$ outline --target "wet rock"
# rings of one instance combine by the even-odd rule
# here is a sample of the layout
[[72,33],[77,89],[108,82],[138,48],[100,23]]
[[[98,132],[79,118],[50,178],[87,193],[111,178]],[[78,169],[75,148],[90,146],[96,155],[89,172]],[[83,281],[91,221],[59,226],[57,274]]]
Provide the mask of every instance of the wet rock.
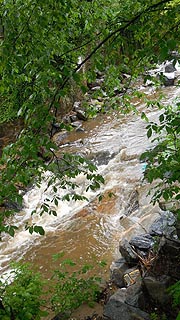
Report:
[[165,65],[164,72],[167,73],[171,73],[175,71],[176,71],[176,69],[173,63],[174,62],[167,62]]
[[137,191],[138,190],[136,190],[132,192],[128,201],[128,205],[127,203],[125,210],[126,210],[126,215],[129,216],[132,212],[136,211],[139,207],[139,195]]
[[79,109],[80,109],[81,103],[80,101],[75,101],[77,102],[74,102],[73,106],[73,110],[76,111]]
[[155,277],[149,276],[148,276],[143,279],[143,283],[149,295],[155,302],[160,304],[162,305],[168,303],[170,303],[170,297],[167,293],[167,289],[170,285],[171,283],[171,279],[169,276],[163,275],[160,278],[156,279]]
[[156,275],[157,277],[163,274],[164,275],[171,276],[172,279],[180,280],[180,274],[179,270],[180,262],[180,240],[172,239],[167,239],[163,236],[160,240],[158,255],[154,262],[152,270],[152,275]]
[[130,265],[134,265],[138,262],[138,258],[136,254],[133,250],[131,246],[127,240],[125,239],[124,239],[120,242],[119,246],[119,250],[121,254],[125,259],[128,264]]
[[62,122],[65,124],[70,124],[71,123],[71,119],[69,115],[67,115],[62,118]]
[[164,73],[163,76],[163,82],[165,86],[173,86],[175,81],[175,74],[174,72],[172,73]]
[[165,211],[160,215],[162,216],[154,221],[154,222],[149,229],[149,231],[150,235],[154,236],[158,235],[161,236],[163,235],[170,236],[170,237],[174,235],[176,231],[176,229],[173,225],[175,224],[176,220],[176,219],[173,213],[169,211]]
[[72,121],[73,123],[77,121],[78,119],[77,115],[76,114],[73,114],[71,115],[70,116],[71,123]]
[[9,210],[13,210],[17,212],[22,210],[23,208],[23,204],[20,205],[19,203],[11,201],[7,202],[4,203],[5,208],[7,208]]
[[87,119],[87,117],[85,111],[80,109],[77,109],[76,112],[77,118],[80,120],[86,121]]
[[96,87],[92,87],[91,90],[92,91],[99,91],[101,88],[101,86],[94,86]]
[[92,90],[97,90],[94,88],[96,88],[100,89],[102,84],[103,84],[104,80],[104,77],[100,76],[102,77],[97,78],[96,81],[95,81],[91,83],[89,83],[87,84],[89,89]]
[[142,289],[142,285],[141,281],[137,281],[137,282],[127,288],[126,293],[126,295],[125,302],[129,305],[133,307],[139,308],[143,310],[144,310],[145,306],[145,299],[144,294]]
[[153,246],[154,242],[153,237],[149,234],[141,234],[143,235],[136,236],[131,239],[129,243],[137,248],[141,250],[147,250],[151,248]]
[[72,123],[71,126],[75,128],[79,128],[82,127],[82,122],[78,121],[76,121]]
[[116,293],[112,295],[107,303],[104,308],[104,314],[103,312],[104,317],[105,317],[112,320],[149,320],[150,318],[148,314],[140,309],[127,304],[125,300],[126,300],[126,289],[118,289]]
[[169,211],[173,212],[179,209],[180,209],[180,204],[179,200],[174,199],[170,201],[162,201],[162,199],[159,203],[160,208],[164,211]]
[[[75,131],[78,132],[85,132],[85,130],[80,126],[78,127],[77,127]],[[83,144],[82,140],[81,141]]]
[[127,287],[128,287],[134,284],[140,280],[141,279],[141,275],[139,269],[136,268],[138,267],[132,267],[134,268],[127,269],[123,277],[124,279],[124,281]]
[[107,165],[110,160],[115,157],[116,154],[114,153],[111,154],[109,151],[99,151],[101,152],[97,152],[96,154],[93,154],[93,158],[97,165]]
[[124,287],[125,285],[124,279],[124,275],[125,271],[129,268],[127,263],[126,262],[124,258],[120,258],[111,265],[110,270],[111,274],[110,275],[110,281],[116,286],[120,288]]
[[66,140],[68,136],[68,132],[66,130],[62,130],[62,131],[55,133],[53,137],[53,142],[57,144],[57,145],[61,145],[65,142],[65,138]]
[[61,123],[52,123],[51,130],[51,136],[52,136],[57,133],[61,131]]

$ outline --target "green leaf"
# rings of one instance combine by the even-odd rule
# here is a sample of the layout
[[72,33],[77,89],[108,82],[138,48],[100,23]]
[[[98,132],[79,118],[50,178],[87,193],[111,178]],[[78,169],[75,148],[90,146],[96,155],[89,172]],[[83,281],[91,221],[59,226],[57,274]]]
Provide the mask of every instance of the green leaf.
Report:
[[150,127],[147,132],[147,136],[149,139],[152,135],[152,131],[151,127]]
[[42,226],[36,226],[38,225],[34,226],[34,232],[41,234],[39,235],[44,235],[45,233],[45,232]]

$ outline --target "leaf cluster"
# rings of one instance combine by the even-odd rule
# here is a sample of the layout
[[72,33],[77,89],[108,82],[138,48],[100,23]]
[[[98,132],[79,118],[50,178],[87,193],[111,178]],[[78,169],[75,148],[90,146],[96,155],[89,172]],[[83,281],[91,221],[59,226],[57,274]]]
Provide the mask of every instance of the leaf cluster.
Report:
[[180,170],[179,166],[180,160],[180,105],[178,101],[176,105],[170,106],[166,106],[163,113],[160,114],[158,122],[150,122],[147,126],[147,136],[152,139],[153,147],[148,150],[142,154],[141,159],[147,163],[147,166],[145,172],[145,177],[151,184],[153,181],[157,181],[156,191],[154,193],[153,198],[153,202],[159,201],[162,197],[166,201],[174,199],[179,201],[180,197]]
[[[9,274],[5,274],[0,279],[0,316],[2,320],[39,320],[48,315],[48,308],[56,314],[60,313],[64,316],[69,315],[72,311],[85,302],[92,306],[96,300],[100,289],[99,285],[101,280],[99,277],[87,274],[92,271],[93,267],[92,265],[84,265],[79,269],[71,259],[66,259],[62,260],[64,253],[59,253],[53,256],[53,261],[57,261],[61,258],[61,262],[59,265],[58,269],[54,270],[51,279],[47,280],[44,280],[42,275],[33,269],[29,264],[15,263],[11,264],[12,270]],[[99,263],[99,266],[104,266],[104,263]],[[77,271],[72,271],[71,268],[76,268]]]

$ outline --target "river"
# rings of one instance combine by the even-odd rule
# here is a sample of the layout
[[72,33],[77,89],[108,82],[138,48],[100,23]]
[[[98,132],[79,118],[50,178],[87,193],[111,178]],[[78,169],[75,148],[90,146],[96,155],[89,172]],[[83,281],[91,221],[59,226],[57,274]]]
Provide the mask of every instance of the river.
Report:
[[[96,162],[98,169],[98,173],[102,174],[106,182],[97,192],[89,191],[85,194],[90,201],[67,201],[59,202],[57,209],[57,217],[47,215],[31,217],[31,211],[39,207],[44,199],[52,194],[52,190],[47,190],[47,182],[45,178],[40,188],[34,187],[27,192],[24,197],[24,208],[16,217],[16,224],[20,227],[13,239],[5,234],[0,245],[0,272],[2,273],[9,268],[9,263],[13,260],[17,261],[23,259],[37,265],[42,272],[48,275],[55,265],[51,258],[53,254],[64,251],[66,258],[70,258],[79,263],[96,263],[96,261],[104,260],[108,263],[103,273],[103,278],[108,278],[110,264],[120,256],[118,249],[119,240],[123,237],[129,239],[132,235],[144,233],[148,227],[160,213],[160,209],[156,206],[149,204],[150,198],[146,196],[150,186],[142,180],[144,164],[140,162],[139,158],[141,154],[150,144],[146,136],[146,123],[137,114],[131,113],[123,116],[118,110],[108,114],[100,115],[83,123],[84,132],[70,132],[67,139],[68,143],[61,147],[62,151],[80,152]],[[44,227],[46,236],[40,236],[36,234],[31,235],[23,229],[24,222],[31,220]],[[180,88],[170,87],[162,89],[166,95],[164,102],[169,103],[180,94]],[[155,108],[151,107],[146,110],[150,120],[156,120],[160,111]],[[80,185],[79,191],[84,195],[85,181],[84,176],[78,176],[78,181]],[[144,108],[143,104],[137,102],[137,109],[140,113]],[[97,200],[100,192],[103,196],[102,201]],[[110,192],[113,196],[109,197]]]

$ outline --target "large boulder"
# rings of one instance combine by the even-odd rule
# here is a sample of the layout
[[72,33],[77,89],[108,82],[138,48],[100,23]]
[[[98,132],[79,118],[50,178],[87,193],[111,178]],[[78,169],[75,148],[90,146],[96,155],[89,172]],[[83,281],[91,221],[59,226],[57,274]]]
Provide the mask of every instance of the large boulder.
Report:
[[[105,318],[107,318],[111,320],[150,320],[150,319],[149,315],[145,312],[136,307],[129,305],[126,301],[127,297],[127,293],[126,289],[118,289],[115,294],[112,295],[106,305],[105,305],[103,314]],[[137,302],[137,299],[134,300]]]
[[122,239],[124,240],[120,241],[119,248],[119,250],[121,254],[124,258],[128,264],[133,266],[137,264],[138,260],[138,257],[134,250],[132,248],[127,239]]
[[134,237],[129,241],[130,245],[134,246],[136,248],[142,250],[148,250],[153,247],[154,241],[153,237],[149,234],[141,234],[143,235],[139,235]]
[[151,271],[151,275],[156,275],[157,278],[162,275],[166,275],[171,277],[172,279],[176,280],[180,280],[180,274],[179,270],[180,262],[180,240],[174,239],[168,239],[164,237],[162,237],[160,241],[158,254],[157,257],[154,262]]
[[169,276],[163,275],[162,276],[157,279],[157,278],[150,276],[145,277],[143,280],[144,285],[151,299],[155,301],[156,305],[157,304],[163,305],[171,302],[171,299],[167,292],[167,288],[171,285],[171,279]]
[[149,231],[150,235],[155,236],[163,236],[163,235],[171,237],[176,233],[176,229],[174,226],[176,222],[176,219],[173,213],[169,211],[165,211],[160,215],[162,216],[154,221],[154,222],[149,229]]
[[176,69],[173,63],[174,62],[170,62],[170,61],[165,64],[164,72],[167,73],[171,73],[175,71],[176,71]]
[[81,120],[86,121],[88,118],[84,110],[80,109],[76,109],[76,115],[79,120]]
[[110,281],[117,287],[121,288],[125,286],[124,278],[124,274],[129,267],[124,258],[121,258],[114,262],[113,262],[110,268],[110,273],[111,271],[110,277]]
[[142,290],[142,285],[141,281],[137,281],[137,282],[127,288],[126,293],[126,295],[125,302],[129,305],[133,307],[139,308],[143,310],[145,309],[145,299],[144,294]]

